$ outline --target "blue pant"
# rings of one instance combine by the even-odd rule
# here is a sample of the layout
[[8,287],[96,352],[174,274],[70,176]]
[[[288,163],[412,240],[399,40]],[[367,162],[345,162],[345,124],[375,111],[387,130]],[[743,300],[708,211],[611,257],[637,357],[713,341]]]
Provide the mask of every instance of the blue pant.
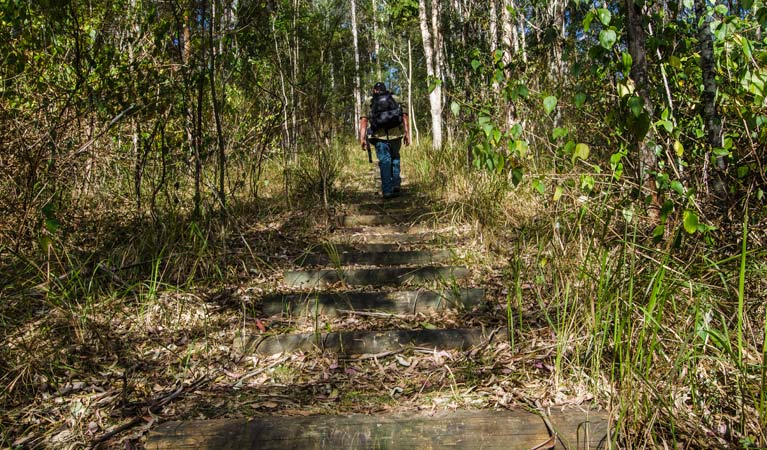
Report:
[[383,194],[387,196],[392,194],[395,190],[399,190],[401,185],[400,170],[400,155],[401,139],[394,139],[392,140],[379,140],[374,142],[376,153],[378,159],[381,176]]

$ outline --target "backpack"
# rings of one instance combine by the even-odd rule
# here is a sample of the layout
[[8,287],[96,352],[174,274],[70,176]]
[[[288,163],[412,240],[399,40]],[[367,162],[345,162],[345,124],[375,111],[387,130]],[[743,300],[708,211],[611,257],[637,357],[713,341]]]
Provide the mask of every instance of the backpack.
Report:
[[401,106],[396,102],[391,93],[387,92],[374,96],[371,101],[370,122],[371,133],[381,129],[389,130],[400,126],[403,122],[403,114]]

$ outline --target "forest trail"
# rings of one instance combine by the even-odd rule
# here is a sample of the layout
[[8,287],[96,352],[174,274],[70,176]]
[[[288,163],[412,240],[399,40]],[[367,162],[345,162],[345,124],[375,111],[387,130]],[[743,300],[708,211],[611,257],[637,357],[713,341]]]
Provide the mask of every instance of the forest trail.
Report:
[[[448,365],[459,359],[471,363],[506,339],[506,330],[484,324],[472,313],[484,308],[485,292],[462,257],[460,236],[435,222],[422,206],[426,198],[408,190],[398,198],[383,201],[369,182],[370,191],[347,193],[352,200],[339,208],[335,232],[294,261],[294,270],[285,270],[275,292],[262,296],[257,307],[259,318],[287,324],[277,333],[254,326],[234,340],[233,350],[241,355],[274,362],[258,373],[274,368],[284,361],[284,355],[299,353],[334,359],[329,371],[356,378],[354,395],[346,395],[337,388],[322,388],[322,381],[331,378],[325,370],[296,389],[335,403],[332,413],[305,412],[301,399],[285,384],[282,398],[289,397],[293,408],[280,414],[267,410],[243,417],[164,422],[148,434],[146,449],[201,449],[256,448],[262,449],[475,448],[491,449],[598,448],[607,435],[607,415],[579,409],[546,409],[527,404],[499,409],[457,407],[449,402],[442,408],[396,404],[401,396],[427,394],[437,386],[446,387],[457,398],[463,391]],[[413,380],[415,386],[402,388],[395,378],[404,376]],[[365,380],[367,372],[362,366],[367,365],[381,378]],[[387,386],[369,387],[381,382]]]

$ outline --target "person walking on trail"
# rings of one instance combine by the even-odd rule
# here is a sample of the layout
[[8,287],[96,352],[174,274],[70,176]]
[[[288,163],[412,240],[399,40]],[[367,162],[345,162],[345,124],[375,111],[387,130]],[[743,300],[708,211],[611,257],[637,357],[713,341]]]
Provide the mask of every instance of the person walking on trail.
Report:
[[407,111],[403,108],[394,95],[389,92],[383,82],[376,82],[372,90],[372,98],[368,115],[360,118],[360,142],[364,150],[368,143],[375,147],[376,155],[379,162],[383,199],[399,196],[401,187],[400,166],[400,150],[403,139],[406,147],[410,142]]

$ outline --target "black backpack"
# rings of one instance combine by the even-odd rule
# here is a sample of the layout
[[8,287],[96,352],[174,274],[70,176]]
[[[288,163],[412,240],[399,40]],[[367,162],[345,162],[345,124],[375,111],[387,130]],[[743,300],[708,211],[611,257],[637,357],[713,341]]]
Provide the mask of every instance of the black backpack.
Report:
[[401,106],[396,102],[391,93],[387,92],[373,96],[371,101],[370,120],[370,128],[373,133],[381,129],[389,130],[400,126],[403,122],[403,114]]

